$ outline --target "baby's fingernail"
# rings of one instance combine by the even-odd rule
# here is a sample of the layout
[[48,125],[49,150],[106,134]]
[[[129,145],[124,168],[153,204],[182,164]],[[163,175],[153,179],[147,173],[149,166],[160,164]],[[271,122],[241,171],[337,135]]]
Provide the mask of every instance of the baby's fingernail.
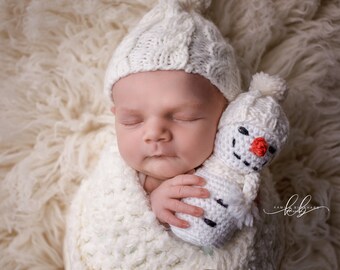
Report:
[[184,228],[188,228],[190,226],[188,222],[182,222],[181,226]]
[[200,208],[196,209],[195,208],[194,215],[198,217],[202,216],[204,211],[202,210],[204,209],[198,209]]
[[199,183],[201,185],[205,185],[206,183],[206,181],[202,178],[200,178]]
[[201,192],[201,196],[207,198],[211,195],[210,194],[209,191],[208,191],[204,189],[202,189]]

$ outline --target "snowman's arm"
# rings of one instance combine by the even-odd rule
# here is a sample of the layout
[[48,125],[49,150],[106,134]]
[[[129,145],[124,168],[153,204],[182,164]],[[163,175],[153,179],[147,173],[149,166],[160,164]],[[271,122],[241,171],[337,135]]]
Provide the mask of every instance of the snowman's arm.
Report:
[[257,196],[259,188],[260,182],[260,174],[258,173],[253,173],[245,175],[245,180],[243,188],[243,192],[246,200],[247,206],[249,207],[249,211],[245,219],[245,225],[250,226],[252,226],[254,216],[258,218],[258,210],[254,201]]
[[260,174],[258,173],[252,173],[245,175],[245,179],[243,188],[243,192],[245,195],[246,199],[250,201],[254,201],[257,196],[259,188],[260,182]]

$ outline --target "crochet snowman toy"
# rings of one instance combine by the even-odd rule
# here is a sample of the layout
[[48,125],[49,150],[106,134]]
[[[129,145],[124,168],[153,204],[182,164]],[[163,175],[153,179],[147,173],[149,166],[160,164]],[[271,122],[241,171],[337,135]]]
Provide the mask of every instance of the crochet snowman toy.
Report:
[[203,208],[204,216],[200,218],[180,213],[175,214],[180,218],[186,220],[190,223],[190,227],[186,229],[171,226],[172,232],[183,240],[198,246],[219,247],[232,237],[235,231],[246,226],[253,226],[254,218],[258,217],[258,209],[255,202],[260,184],[260,172],[264,166],[269,164],[279,152],[287,139],[289,124],[287,118],[278,102],[285,98],[286,88],[285,82],[277,76],[270,76],[264,73],[258,73],[253,76],[250,86],[249,91],[241,94],[230,104],[222,115],[220,120],[213,153],[194,174],[204,178],[207,183],[205,187],[210,191],[210,197],[206,199],[196,198],[187,198],[182,200],[186,203]]

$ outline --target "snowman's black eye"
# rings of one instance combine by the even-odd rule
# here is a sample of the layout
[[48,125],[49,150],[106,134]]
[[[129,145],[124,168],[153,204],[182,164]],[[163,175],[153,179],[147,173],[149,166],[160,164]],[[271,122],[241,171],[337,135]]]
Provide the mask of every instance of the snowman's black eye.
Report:
[[270,146],[269,145],[268,151],[272,154],[273,154],[277,151],[276,150],[274,147]]
[[248,136],[249,134],[248,130],[244,127],[240,126],[238,129],[239,132],[244,135]]

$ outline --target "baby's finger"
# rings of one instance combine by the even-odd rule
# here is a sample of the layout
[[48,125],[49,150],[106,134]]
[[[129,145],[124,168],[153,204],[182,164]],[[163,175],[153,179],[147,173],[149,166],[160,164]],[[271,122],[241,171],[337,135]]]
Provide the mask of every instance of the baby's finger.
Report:
[[163,222],[167,223],[170,225],[181,228],[187,228],[189,227],[189,223],[188,222],[178,218],[170,211],[169,210],[165,210],[160,218]]
[[210,195],[209,191],[207,189],[198,187],[186,186],[172,186],[171,188],[170,186],[167,192],[167,197],[172,198],[180,199],[185,198],[191,197],[204,198],[208,198]]
[[178,186],[195,185],[205,185],[206,182],[205,181],[202,177],[196,176],[198,175],[182,174],[184,175],[179,175],[169,181],[169,184],[172,186]]
[[189,171],[185,174],[194,174],[195,173],[195,169],[193,169]]
[[202,208],[187,204],[179,200],[171,200],[168,206],[168,209],[174,212],[188,214],[193,216],[198,217],[202,216],[204,212]]

